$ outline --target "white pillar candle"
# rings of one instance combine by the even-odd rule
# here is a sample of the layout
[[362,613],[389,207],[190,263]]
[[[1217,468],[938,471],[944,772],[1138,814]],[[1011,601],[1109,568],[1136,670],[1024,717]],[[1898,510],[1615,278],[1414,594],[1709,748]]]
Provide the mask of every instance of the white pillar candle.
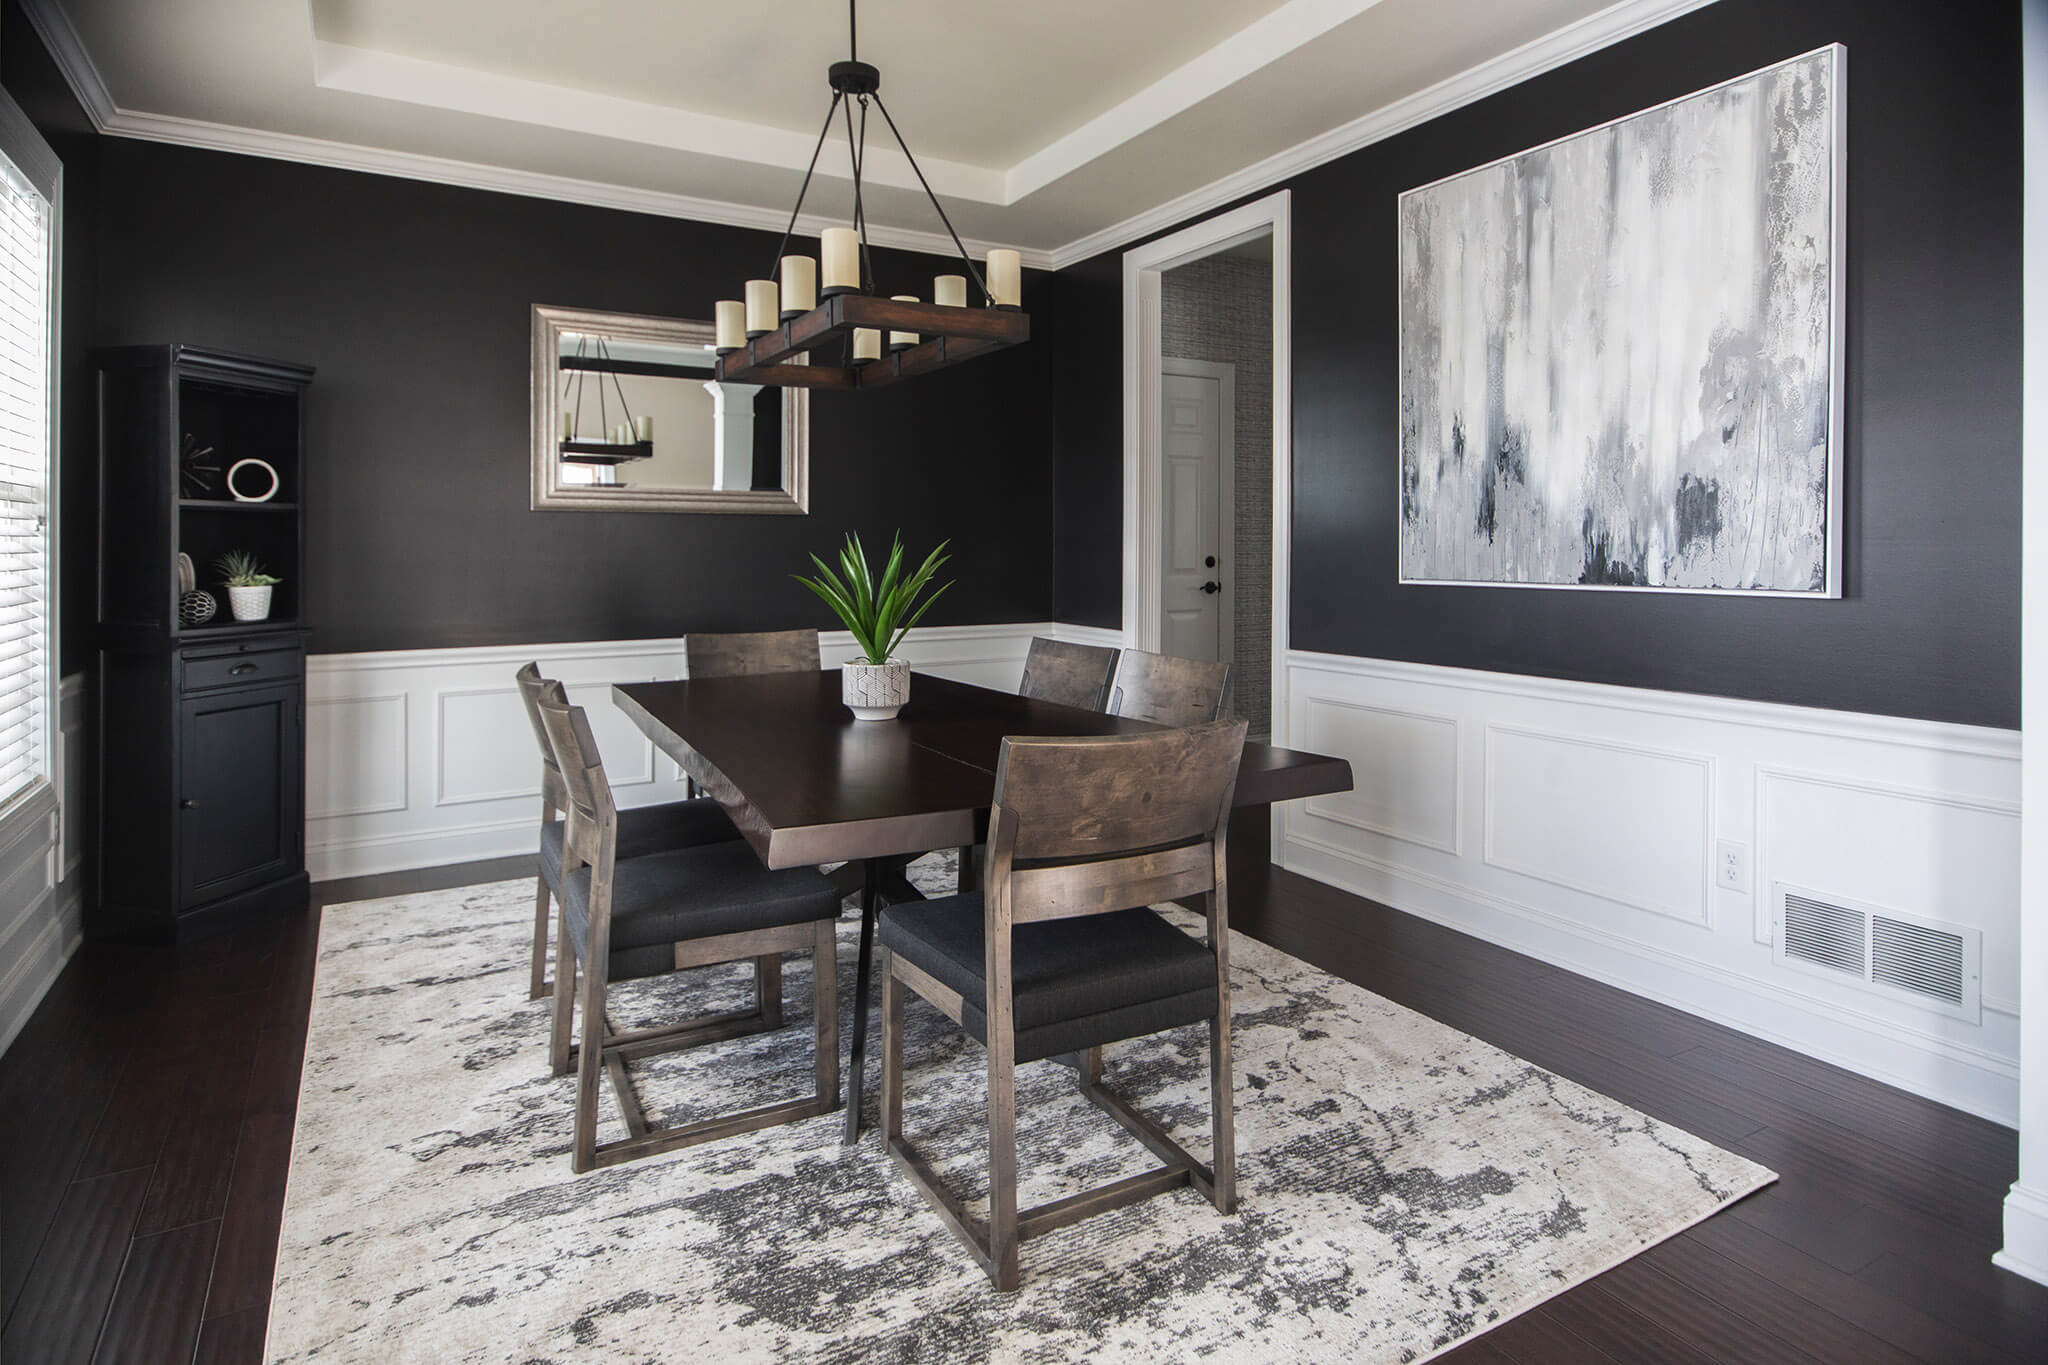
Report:
[[1021,258],[1018,251],[998,248],[989,251],[986,264],[986,283],[995,305],[1002,307],[1021,307]]
[[949,274],[934,277],[934,303],[945,306],[962,307],[967,306],[967,282],[965,276]]
[[879,359],[881,352],[881,335],[879,329],[857,328],[852,333],[853,359],[856,364]]
[[652,442],[654,424],[652,415],[642,415],[636,418],[637,437],[640,442]]
[[780,275],[782,315],[786,318],[798,315],[817,307],[817,262],[810,257],[795,255],[782,257]]
[[822,285],[825,293],[860,290],[859,235],[851,228],[830,228],[821,233]]
[[[888,343],[891,349],[905,348],[917,345],[921,339],[918,333],[906,331],[890,330],[888,339]],[[891,296],[894,301],[918,302],[917,296],[912,295]]]
[[719,300],[715,306],[715,349],[722,352],[739,348],[745,344],[746,320],[745,304],[736,300]]
[[745,286],[745,331],[750,338],[772,332],[780,325],[777,284],[772,280],[748,280]]
[[575,415],[573,409],[564,409],[561,414],[561,429],[562,438],[566,440],[574,439],[575,433]]

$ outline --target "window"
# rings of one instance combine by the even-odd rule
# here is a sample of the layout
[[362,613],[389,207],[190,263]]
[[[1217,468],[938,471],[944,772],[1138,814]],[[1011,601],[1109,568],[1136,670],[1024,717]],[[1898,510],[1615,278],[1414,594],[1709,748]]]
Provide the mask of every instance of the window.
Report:
[[53,507],[55,220],[58,162],[13,102],[0,95],[0,810],[49,779],[52,691]]

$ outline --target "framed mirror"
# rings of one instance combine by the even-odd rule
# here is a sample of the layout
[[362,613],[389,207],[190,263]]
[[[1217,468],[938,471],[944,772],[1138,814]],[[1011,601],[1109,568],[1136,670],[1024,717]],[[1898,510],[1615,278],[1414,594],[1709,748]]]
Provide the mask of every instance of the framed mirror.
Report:
[[762,514],[807,513],[809,397],[806,390],[715,382],[712,323],[535,305],[532,316],[532,509]]

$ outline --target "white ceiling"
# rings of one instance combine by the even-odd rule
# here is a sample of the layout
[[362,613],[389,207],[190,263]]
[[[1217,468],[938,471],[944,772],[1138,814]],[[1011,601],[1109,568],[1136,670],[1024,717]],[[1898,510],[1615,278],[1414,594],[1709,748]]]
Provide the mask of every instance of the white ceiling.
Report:
[[[787,216],[829,102],[824,68],[847,53],[846,6],[839,0],[747,4],[630,0],[26,0],[30,13],[106,130],[747,223]],[[1136,235],[1152,220],[1229,195],[1699,5],[1700,0],[876,0],[860,11],[860,57],[882,69],[882,96],[964,237],[1023,247],[1037,263],[1060,263]],[[940,228],[877,113],[868,132],[871,219],[908,244]],[[843,124],[820,160],[806,215],[840,219],[851,205]]]

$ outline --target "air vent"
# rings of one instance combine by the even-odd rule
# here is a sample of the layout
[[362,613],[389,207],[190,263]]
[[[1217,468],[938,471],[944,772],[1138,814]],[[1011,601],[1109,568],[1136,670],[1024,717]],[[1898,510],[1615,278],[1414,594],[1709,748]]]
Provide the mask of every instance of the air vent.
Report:
[[1776,924],[1774,958],[1787,965],[1820,972],[1896,998],[1903,998],[1974,1023],[1980,1022],[1982,932],[1967,926],[1913,916],[1776,882],[1772,887]]

